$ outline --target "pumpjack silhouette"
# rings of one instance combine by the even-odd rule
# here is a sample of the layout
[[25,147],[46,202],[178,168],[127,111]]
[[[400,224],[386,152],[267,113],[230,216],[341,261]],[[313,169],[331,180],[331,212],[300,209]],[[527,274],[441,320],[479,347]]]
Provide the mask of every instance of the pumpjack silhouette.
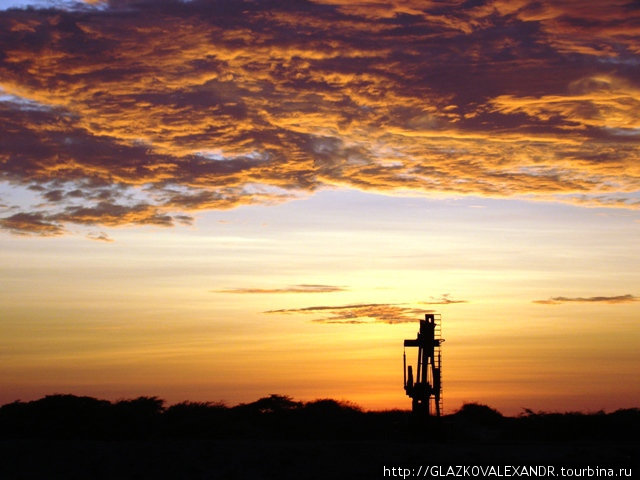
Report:
[[[403,340],[405,349],[403,354],[404,388],[406,393],[412,400],[412,411],[416,416],[425,417],[434,416],[439,417],[442,412],[443,401],[442,396],[442,381],[441,368],[442,364],[441,345],[444,341],[441,337],[441,319],[439,314],[425,314],[425,319],[420,321],[420,328],[416,338]],[[406,355],[406,347],[418,347],[417,366],[415,382],[412,365],[407,366]]]

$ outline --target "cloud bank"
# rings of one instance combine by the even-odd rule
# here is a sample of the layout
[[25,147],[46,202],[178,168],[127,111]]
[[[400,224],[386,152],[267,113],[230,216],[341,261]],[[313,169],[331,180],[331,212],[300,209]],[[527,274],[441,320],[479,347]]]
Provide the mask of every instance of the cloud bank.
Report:
[[640,8],[636,2],[492,0],[471,2],[301,0],[284,2],[237,0],[112,0],[81,8],[13,9],[0,13],[0,183],[29,190],[38,200],[29,202],[21,196],[3,195],[2,202],[14,210],[0,220],[0,227],[17,234],[62,235],[72,224],[96,226],[141,225],[168,226],[191,222],[194,211],[281,202],[325,188],[342,187],[393,194],[409,192],[431,195],[474,195],[558,200],[588,206],[640,208]]

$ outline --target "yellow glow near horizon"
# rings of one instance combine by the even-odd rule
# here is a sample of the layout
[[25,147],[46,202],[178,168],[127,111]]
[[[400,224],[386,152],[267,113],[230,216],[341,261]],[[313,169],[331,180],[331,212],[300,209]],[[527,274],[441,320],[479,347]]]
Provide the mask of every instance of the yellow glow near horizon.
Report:
[[366,408],[408,408],[400,383],[401,340],[412,337],[425,310],[443,313],[445,409],[450,412],[466,401],[482,401],[513,415],[522,409],[616,409],[637,403],[640,332],[640,77],[638,13],[629,0],[580,4],[541,1],[469,3],[398,0],[361,1],[245,2],[239,10],[218,2],[40,2],[33,8],[8,8],[15,0],[0,4],[0,195],[0,403],[63,392],[113,398],[155,394],[172,402],[188,399],[246,402],[274,392],[304,399],[331,397],[357,402]]
[[[349,222],[350,212],[334,216],[332,227],[321,232],[289,230],[289,226],[264,227],[259,216],[248,224],[218,224],[216,236],[195,230],[179,234],[157,230],[152,241],[138,242],[147,235],[116,231],[117,242],[108,244],[70,238],[35,240],[4,238],[3,270],[13,278],[3,290],[2,402],[33,398],[59,391],[113,398],[157,394],[171,403],[185,400],[247,402],[275,392],[304,400],[327,397],[352,401],[368,409],[409,408],[401,386],[402,339],[415,337],[420,310],[436,310],[443,314],[445,411],[452,412],[465,402],[481,401],[512,415],[524,408],[597,410],[630,406],[640,388],[635,380],[640,333],[636,323],[640,303],[542,305],[531,302],[556,296],[577,297],[597,290],[608,294],[633,292],[639,278],[633,246],[592,234],[604,227],[567,218],[573,230],[560,235],[555,227],[521,231],[511,227],[483,229],[483,220],[448,220],[442,230],[430,229],[439,221],[373,232]],[[388,304],[413,321],[393,325],[374,323],[335,325],[315,321],[345,313],[345,305]],[[270,209],[278,219],[278,208],[304,215],[307,202]],[[619,229],[638,230],[637,224],[612,219]],[[233,293],[236,287],[265,289],[268,293]],[[334,285],[333,292],[313,293],[313,285]],[[48,254],[39,250],[41,242],[48,242]],[[402,215],[414,216],[416,203]],[[464,303],[442,304],[443,298]],[[492,215],[503,215],[499,204]],[[608,278],[603,291],[599,278]],[[459,228],[474,233],[461,236]],[[551,237],[556,242],[540,243]]]

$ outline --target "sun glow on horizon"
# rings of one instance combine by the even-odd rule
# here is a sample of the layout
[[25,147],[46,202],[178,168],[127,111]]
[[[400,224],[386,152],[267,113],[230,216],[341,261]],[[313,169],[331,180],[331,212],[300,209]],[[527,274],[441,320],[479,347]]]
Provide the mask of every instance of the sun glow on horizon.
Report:
[[[551,224],[535,202],[514,207],[510,202],[469,199],[451,203],[413,198],[392,198],[353,192],[327,191],[307,200],[274,207],[247,207],[234,211],[207,214],[206,228],[186,228],[179,232],[156,229],[152,236],[146,231],[107,229],[113,244],[71,237],[40,240],[3,236],[3,271],[14,280],[2,290],[4,350],[2,402],[29,399],[59,391],[113,398],[155,394],[174,404],[182,400],[248,402],[275,392],[306,400],[328,397],[352,401],[368,409],[410,408],[401,386],[402,339],[414,336],[422,311],[442,312],[445,342],[443,361],[445,412],[451,412],[467,401],[485,402],[511,415],[525,408],[543,410],[579,407],[586,410],[612,409],[631,404],[638,390],[634,377],[638,359],[637,303],[631,297],[627,303],[586,302],[544,305],[533,302],[562,295],[568,299],[593,292],[593,278],[608,278],[608,285],[597,290],[611,295],[629,291],[639,272],[633,244],[621,246],[620,236],[604,235],[600,232],[637,232],[640,226],[622,213],[601,218],[598,212],[571,207]],[[602,392],[586,392],[597,375]],[[513,219],[512,212],[527,213],[527,222]],[[363,213],[377,205],[375,222]],[[347,198],[354,207],[335,209]],[[594,251],[608,262],[594,263]],[[615,402],[604,392],[617,390]],[[615,365],[616,376],[605,375]],[[485,209],[472,208],[481,201]]]
[[304,400],[331,397],[355,402],[368,409],[409,408],[400,380],[401,340],[412,337],[424,312],[442,312],[445,342],[443,363],[445,412],[453,411],[466,401],[480,401],[511,415],[523,410],[608,410],[632,406],[640,396],[636,371],[640,361],[640,109],[639,10],[632,1],[553,4],[549,1],[437,3],[410,0],[273,2],[198,0],[80,2],[24,0],[0,3],[0,403],[58,392],[112,398],[155,394],[173,403],[184,400],[246,402],[275,392]]

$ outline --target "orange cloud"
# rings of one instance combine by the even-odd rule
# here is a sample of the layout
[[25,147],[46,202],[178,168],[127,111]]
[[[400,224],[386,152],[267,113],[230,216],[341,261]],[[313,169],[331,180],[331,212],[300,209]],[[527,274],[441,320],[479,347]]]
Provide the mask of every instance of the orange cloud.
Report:
[[10,231],[16,234],[23,235],[33,233],[43,236],[57,236],[64,233],[64,228],[58,223],[49,219],[44,215],[40,213],[18,213],[8,217],[0,219],[0,227]]
[[618,135],[640,135],[640,88],[620,79],[605,75],[578,79],[569,85],[569,92],[564,95],[549,95],[537,97],[523,97],[519,98],[509,95],[499,96],[492,100],[497,110],[505,114],[524,113],[535,119],[549,120],[553,118],[564,118],[563,128],[573,131],[593,127],[616,130]]
[[0,226],[14,232],[61,234],[67,224],[172,224],[198,210],[232,208],[239,205],[277,203],[329,186],[381,192],[550,199],[613,207],[630,209],[640,189],[640,64],[638,10],[628,1],[566,3],[495,0],[479,4],[383,0],[347,2],[336,0],[270,5],[260,2],[201,0],[163,2],[111,0],[99,8],[0,10],[0,125],[6,134],[0,141],[0,181],[40,189],[43,206],[18,205],[33,221],[21,224],[6,217]]

